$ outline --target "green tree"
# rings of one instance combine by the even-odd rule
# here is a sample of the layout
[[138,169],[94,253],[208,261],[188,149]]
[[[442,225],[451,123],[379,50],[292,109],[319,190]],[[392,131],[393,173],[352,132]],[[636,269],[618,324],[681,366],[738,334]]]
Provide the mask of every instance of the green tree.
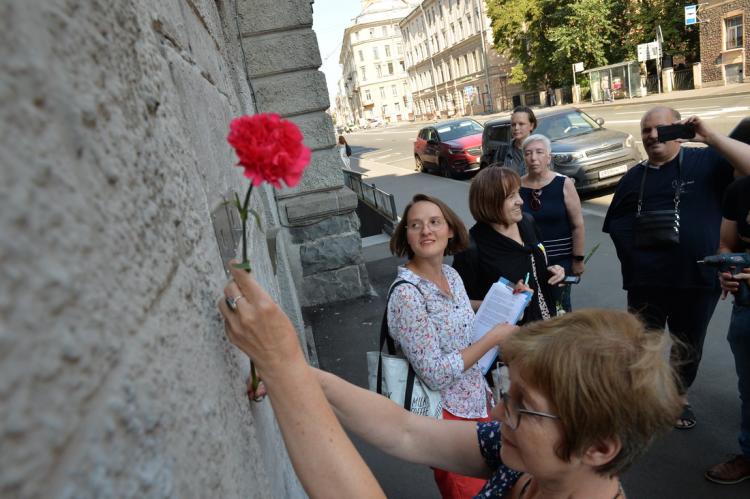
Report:
[[635,57],[636,50],[638,44],[652,41],[656,39],[656,27],[660,25],[664,39],[663,51],[668,54],[675,55],[684,55],[688,62],[698,61],[700,57],[699,31],[696,26],[685,27],[684,22],[684,10],[685,2],[670,0],[657,0],[653,1],[629,1],[625,12],[630,22],[623,34],[623,45],[631,57]]

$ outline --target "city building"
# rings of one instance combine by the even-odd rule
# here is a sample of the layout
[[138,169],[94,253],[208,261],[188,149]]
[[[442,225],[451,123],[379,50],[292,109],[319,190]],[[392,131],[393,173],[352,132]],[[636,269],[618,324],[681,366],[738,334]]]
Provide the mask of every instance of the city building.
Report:
[[492,46],[491,20],[486,16],[486,6],[483,0],[423,0],[398,24],[403,35],[407,70],[414,103],[414,110],[417,118],[449,117],[508,109],[513,105],[512,94],[521,92],[521,88],[508,82],[511,66],[509,59],[498,53]]
[[750,0],[719,1],[711,0],[700,4],[698,19],[700,23],[700,41],[702,84],[706,86],[739,83],[747,80],[746,75],[750,68],[750,60],[747,55],[750,50],[750,41],[747,36],[750,32]]
[[363,0],[361,13],[354,19],[354,24],[348,27],[344,32],[339,62],[342,66],[343,92],[341,96],[347,103],[341,104],[344,109],[348,106],[352,123],[362,127],[413,119],[411,92],[408,86],[404,57],[403,43],[398,23],[414,6],[407,0]]

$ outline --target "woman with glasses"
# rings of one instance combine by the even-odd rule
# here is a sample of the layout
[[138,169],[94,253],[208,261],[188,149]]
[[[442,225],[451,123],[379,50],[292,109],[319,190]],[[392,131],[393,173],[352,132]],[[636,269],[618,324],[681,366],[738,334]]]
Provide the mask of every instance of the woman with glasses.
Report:
[[[525,139],[522,146],[526,168],[526,174],[522,176],[520,194],[523,201],[522,210],[534,217],[535,222],[541,233],[544,247],[550,264],[563,266],[567,275],[581,275],[584,271],[584,254],[585,232],[580,200],[572,180],[551,170],[551,143],[545,135],[535,134]],[[570,286],[558,287],[552,289],[552,299],[566,312],[571,311]]]
[[[480,421],[488,419],[490,392],[477,362],[487,351],[497,346],[502,336],[513,330],[512,325],[499,325],[477,342],[471,343],[474,314],[460,278],[455,270],[443,263],[444,256],[453,254],[466,248],[469,236],[459,217],[441,200],[418,193],[406,207],[390,241],[390,250],[396,256],[409,258],[403,266],[399,266],[387,307],[389,331],[418,376],[432,389],[440,391],[443,407],[443,419]],[[443,498],[460,498],[473,497],[484,485],[484,481],[434,469],[435,479]]]
[[483,169],[475,177],[469,190],[469,206],[476,223],[470,230],[471,246],[454,257],[453,266],[461,277],[468,295],[476,309],[492,285],[502,277],[517,284],[517,288],[533,290],[534,294],[519,324],[548,319],[557,315],[552,292],[553,287],[564,279],[566,273],[561,266],[548,264],[541,235],[532,217],[522,212],[523,201],[519,193],[521,182],[517,172],[503,166]]
[[384,497],[383,492],[342,428],[341,424],[364,440],[399,459],[489,480],[476,497],[509,498],[579,497],[590,499],[625,499],[619,476],[644,452],[657,435],[670,429],[681,408],[674,375],[665,354],[669,338],[646,330],[637,317],[625,312],[606,310],[581,310],[550,320],[528,324],[502,342],[503,352],[509,368],[507,383],[498,383],[500,403],[491,410],[494,421],[484,423],[438,420],[410,413],[386,398],[308,366],[291,322],[247,272],[231,267],[233,278],[224,289],[226,298],[244,296],[232,310],[223,299],[219,301],[229,339],[253,359],[265,385],[297,475],[309,497],[350,497]]

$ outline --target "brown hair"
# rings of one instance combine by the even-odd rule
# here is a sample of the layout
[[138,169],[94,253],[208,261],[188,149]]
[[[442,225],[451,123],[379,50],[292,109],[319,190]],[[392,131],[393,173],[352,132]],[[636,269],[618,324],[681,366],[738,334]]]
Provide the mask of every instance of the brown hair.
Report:
[[661,331],[648,331],[637,317],[627,312],[589,309],[577,311],[546,321],[536,321],[525,326],[503,344],[503,358],[508,364],[516,365],[525,382],[542,392],[549,401],[563,428],[564,437],[554,450],[561,459],[569,461],[572,455],[582,455],[590,447],[605,439],[616,439],[622,444],[619,453],[610,461],[594,469],[600,474],[614,476],[624,471],[645,451],[657,435],[670,429],[680,412],[681,403],[673,370],[665,356],[669,337]]
[[522,113],[527,113],[529,121],[532,126],[532,131],[536,129],[537,125],[537,120],[535,115],[532,109],[526,106],[517,106],[513,109],[512,114],[523,112]]
[[450,207],[442,201],[436,198],[423,194],[416,194],[405,208],[400,220],[395,229],[390,240],[390,250],[393,255],[400,257],[406,256],[410,259],[414,257],[414,253],[408,243],[406,234],[407,228],[408,213],[413,205],[418,202],[425,201],[435,204],[441,211],[445,220],[449,227],[453,232],[453,237],[449,241],[444,254],[447,255],[452,255],[462,251],[468,247],[469,241],[468,233],[462,221]]
[[347,144],[347,143],[343,135],[339,135],[338,139],[338,143],[341,144]]
[[497,223],[505,223],[503,211],[503,205],[507,197],[521,186],[520,176],[513,169],[492,165],[479,172],[474,178],[471,184],[469,194],[469,202],[470,212],[476,221],[488,224]]

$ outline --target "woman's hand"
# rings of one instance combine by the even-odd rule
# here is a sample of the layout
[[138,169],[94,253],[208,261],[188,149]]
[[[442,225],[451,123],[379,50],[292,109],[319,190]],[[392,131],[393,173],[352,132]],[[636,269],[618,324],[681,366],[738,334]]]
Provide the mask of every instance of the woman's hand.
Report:
[[516,284],[514,288],[513,294],[516,294],[524,292],[529,292],[533,294],[534,290],[527,285],[522,278]]
[[560,283],[565,277],[565,272],[564,268],[559,265],[553,265],[546,268],[551,275],[548,281],[549,285],[554,285]]
[[501,323],[494,326],[488,333],[492,335],[494,343],[499,346],[500,346],[511,336],[520,329],[520,327],[506,323]]
[[583,274],[585,270],[585,265],[583,261],[573,260],[571,270],[573,275],[579,276]]
[[743,269],[743,272],[733,276],[728,272],[723,272],[719,273],[719,279],[722,291],[722,299],[725,299],[729,293],[738,293],[740,282],[742,280],[747,280],[750,286],[750,267]]
[[[252,358],[262,372],[283,367],[291,357],[302,354],[296,333],[289,319],[267,293],[260,287],[251,274],[242,269],[235,268],[230,264],[233,279],[228,282],[224,290],[225,297],[219,300],[218,306],[225,320],[225,328],[229,341]],[[226,299],[234,300],[236,304],[234,310],[229,307]]]

